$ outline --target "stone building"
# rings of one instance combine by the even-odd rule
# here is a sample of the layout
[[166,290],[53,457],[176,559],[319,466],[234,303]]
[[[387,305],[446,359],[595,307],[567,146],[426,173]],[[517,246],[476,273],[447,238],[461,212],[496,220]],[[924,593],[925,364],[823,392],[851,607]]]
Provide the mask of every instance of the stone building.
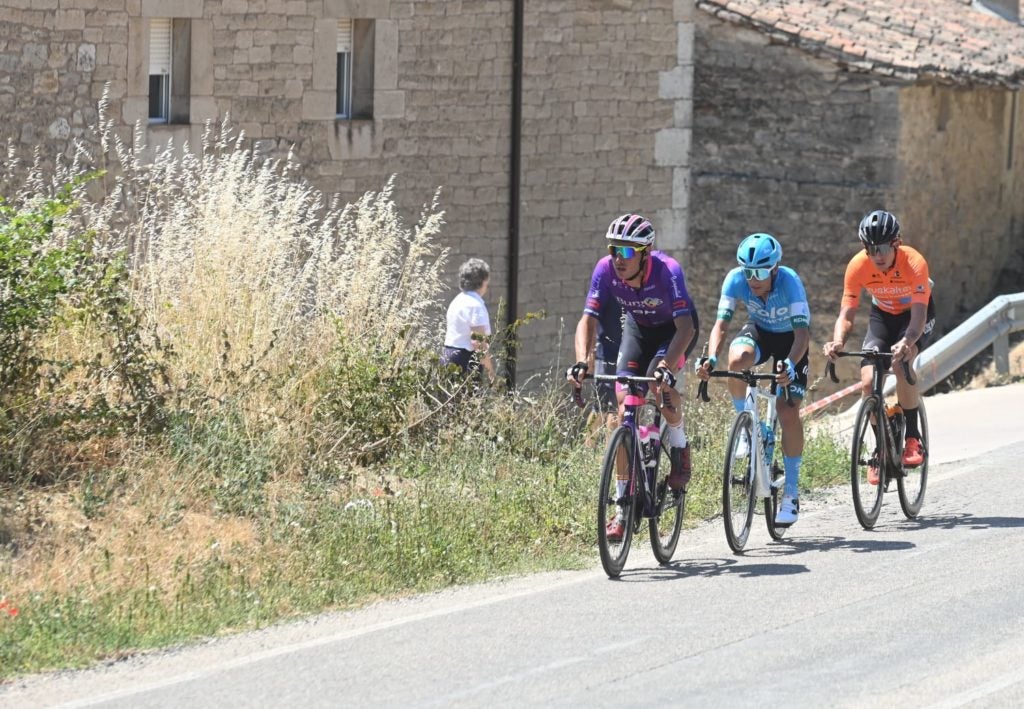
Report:
[[[70,139],[88,137],[104,87],[109,85],[109,110],[126,141],[138,123],[149,146],[198,141],[206,121],[231,118],[267,156],[294,152],[308,180],[323,190],[351,200],[397,174],[397,197],[412,216],[440,185],[453,271],[465,256],[483,257],[492,264],[491,299],[514,292],[516,315],[544,310],[548,317],[524,327],[518,381],[569,359],[571,334],[607,222],[623,211],[640,211],[655,219],[661,247],[682,261],[707,330],[714,315],[718,287],[740,237],[753,230],[774,231],[810,289],[818,342],[833,320],[844,263],[855,248],[854,228],[862,212],[884,204],[902,217],[909,242],[922,247],[939,282],[941,330],[947,330],[999,291],[1022,289],[1024,140],[1016,90],[1024,73],[1024,32],[1002,0],[999,15],[959,0],[838,0],[160,0],[0,0],[0,136],[50,154],[67,150]],[[522,11],[522,63],[515,65],[516,11]]]

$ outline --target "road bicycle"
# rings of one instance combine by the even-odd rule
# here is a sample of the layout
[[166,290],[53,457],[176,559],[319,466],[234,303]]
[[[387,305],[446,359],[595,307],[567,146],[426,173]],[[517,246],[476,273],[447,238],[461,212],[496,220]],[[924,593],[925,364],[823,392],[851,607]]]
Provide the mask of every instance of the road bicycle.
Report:
[[[668,446],[662,445],[661,436],[662,421],[660,412],[654,404],[645,400],[640,385],[659,381],[652,377],[617,375],[594,375],[596,381],[615,381],[627,388],[622,421],[612,434],[605,451],[598,494],[597,535],[602,565],[609,578],[617,578],[623,570],[633,538],[647,519],[653,554],[660,564],[668,564],[676,549],[681,532],[685,502],[685,492],[677,494],[668,489],[667,478],[671,465]],[[607,524],[614,520],[621,508],[623,516],[624,530],[621,540],[608,539]],[[652,422],[648,425],[639,423],[644,409],[653,409]],[[619,496],[617,481],[623,474],[626,478],[626,490]],[[581,396],[577,388],[575,394],[577,405],[583,405]]]
[[[710,372],[710,377],[739,379],[747,385],[744,410],[736,414],[729,436],[723,472],[722,494],[724,526],[728,545],[737,554],[742,552],[748,540],[757,501],[762,500],[767,529],[772,540],[780,540],[788,526],[777,524],[776,518],[781,502],[780,488],[784,485],[784,469],[782,465],[781,425],[777,419],[775,374],[760,374],[750,370],[736,371],[719,370]],[[707,381],[701,381],[697,391],[701,399],[708,403]],[[768,394],[759,386],[759,382],[772,382]],[[758,412],[763,401],[766,411],[763,421]],[[785,393],[788,401],[788,387]]]
[[[923,463],[913,468],[904,466],[902,461],[906,423],[902,408],[898,404],[887,406],[883,392],[883,383],[891,365],[892,354],[871,350],[851,352],[837,352],[838,357],[858,357],[868,361],[873,365],[872,388],[870,395],[863,400],[855,422],[851,453],[851,482],[854,507],[859,522],[865,530],[873,528],[880,513],[884,492],[888,492],[892,481],[896,481],[901,508],[908,519],[916,518],[923,504],[928,475],[929,438],[926,410],[922,399],[918,407],[919,427],[923,452]],[[838,384],[834,363],[829,360],[826,370],[832,381]],[[902,362],[908,384],[912,385],[916,382],[907,363]],[[884,421],[885,425],[878,426],[877,421]],[[872,467],[876,476],[871,476]]]

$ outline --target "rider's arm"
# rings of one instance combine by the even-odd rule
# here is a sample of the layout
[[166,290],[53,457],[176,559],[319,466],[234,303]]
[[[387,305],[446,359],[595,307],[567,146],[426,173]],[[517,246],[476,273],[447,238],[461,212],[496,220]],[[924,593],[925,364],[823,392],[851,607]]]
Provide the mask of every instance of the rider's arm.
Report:
[[708,348],[707,357],[714,358],[716,365],[720,352],[722,343],[726,336],[728,325],[728,321],[720,318],[716,320],[709,335]]
[[927,315],[927,305],[920,303],[913,303],[910,310],[911,314],[909,323],[902,339],[905,341],[907,346],[914,345],[923,334],[926,323]]
[[597,324],[597,319],[588,313],[584,313],[577,324],[574,341],[576,361],[581,362],[587,362],[592,372],[593,370],[593,360],[596,342]]
[[854,320],[857,309],[857,305],[844,305],[841,309],[834,326],[833,338],[833,342],[837,344],[840,350],[844,346],[854,326]]
[[909,352],[923,333],[927,317],[927,305],[920,303],[912,303],[910,311],[910,320],[903,338],[896,342],[891,349],[894,362],[899,362],[913,354]]
[[677,365],[684,355],[687,347],[693,337],[695,330],[691,314],[674,317],[676,331],[667,349],[665,359],[658,365],[668,367],[674,374],[677,370]]
[[794,336],[793,343],[787,359],[794,363],[798,363],[806,353],[808,349],[810,341],[810,336],[809,329],[805,327],[798,327],[793,330]]

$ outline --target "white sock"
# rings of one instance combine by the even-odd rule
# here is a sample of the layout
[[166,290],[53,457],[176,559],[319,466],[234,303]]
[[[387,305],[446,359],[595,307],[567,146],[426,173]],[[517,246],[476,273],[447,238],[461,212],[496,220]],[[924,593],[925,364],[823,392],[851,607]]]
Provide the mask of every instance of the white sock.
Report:
[[676,448],[685,448],[688,442],[682,417],[677,426],[667,425],[666,433],[668,440],[668,446]]

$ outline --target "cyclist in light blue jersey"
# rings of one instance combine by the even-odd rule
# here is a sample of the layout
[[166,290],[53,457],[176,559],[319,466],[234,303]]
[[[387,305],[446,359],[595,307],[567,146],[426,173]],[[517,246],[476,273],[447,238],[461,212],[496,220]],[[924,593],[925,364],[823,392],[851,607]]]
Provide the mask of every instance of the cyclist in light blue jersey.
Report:
[[[798,485],[804,438],[799,409],[807,388],[810,312],[804,287],[796,271],[780,264],[783,249],[777,239],[767,233],[754,233],[745,238],[737,249],[738,266],[729,272],[724,279],[716,322],[709,335],[708,354],[697,363],[697,376],[706,381],[717,364],[720,349],[738,303],[744,303],[749,319],[729,345],[728,370],[734,371],[744,370],[765,362],[771,357],[778,373],[776,378],[777,412],[781,424],[785,482],[777,523],[783,525],[795,524],[799,512]],[[735,410],[742,411],[745,405],[745,383],[739,380],[727,379]],[[789,400],[783,394],[788,386]]]

